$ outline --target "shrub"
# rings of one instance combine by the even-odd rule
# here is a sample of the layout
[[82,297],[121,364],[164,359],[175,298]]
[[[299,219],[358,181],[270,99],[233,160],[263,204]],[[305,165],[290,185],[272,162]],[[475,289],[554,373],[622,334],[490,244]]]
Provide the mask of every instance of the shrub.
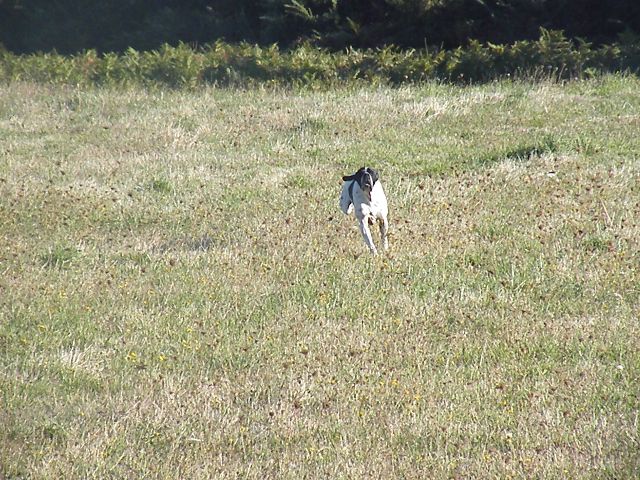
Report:
[[257,84],[299,85],[318,86],[357,81],[398,84],[437,79],[455,82],[483,82],[510,75],[522,77],[542,76],[558,79],[585,77],[612,71],[638,71],[640,64],[640,43],[627,35],[618,43],[595,48],[589,42],[568,40],[562,32],[542,29],[538,41],[520,41],[510,45],[485,44],[475,41],[453,50],[402,50],[392,46],[365,50],[350,49],[336,53],[304,43],[291,50],[281,50],[275,45],[264,47],[243,43],[233,45],[221,42],[197,49],[184,44],[173,47],[165,44],[158,50],[140,52],[130,48],[122,54],[109,53],[100,55],[93,50],[70,56],[48,53],[19,56],[0,49],[0,79],[6,82],[18,80],[84,85],[121,85],[131,83],[178,88],[191,88],[207,84],[246,86]]

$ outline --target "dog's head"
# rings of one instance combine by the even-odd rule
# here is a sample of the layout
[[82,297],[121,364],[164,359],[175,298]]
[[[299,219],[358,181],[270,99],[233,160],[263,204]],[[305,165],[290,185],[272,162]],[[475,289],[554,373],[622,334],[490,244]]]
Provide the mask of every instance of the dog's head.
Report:
[[375,184],[379,178],[377,171],[371,168],[367,167],[361,167],[355,174],[342,177],[343,181],[350,181],[355,180],[363,191],[370,192]]

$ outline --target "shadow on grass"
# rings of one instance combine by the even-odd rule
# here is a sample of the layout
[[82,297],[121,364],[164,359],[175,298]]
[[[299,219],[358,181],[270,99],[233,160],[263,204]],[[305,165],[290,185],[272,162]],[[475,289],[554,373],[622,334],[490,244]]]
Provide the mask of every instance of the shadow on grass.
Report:
[[558,152],[559,148],[558,143],[551,137],[546,137],[541,140],[536,142],[520,144],[512,147],[503,148],[491,150],[471,159],[467,165],[468,169],[485,167],[508,160],[524,162],[546,154],[550,154]]
[[496,148],[474,155],[464,158],[459,154],[452,155],[448,158],[440,160],[423,165],[419,172],[415,172],[420,176],[437,177],[441,177],[460,174],[478,169],[486,168],[505,161],[525,162],[542,156],[546,154],[551,154],[556,153],[561,149],[558,143],[553,137],[544,137],[543,139],[529,143],[523,143],[511,146]]

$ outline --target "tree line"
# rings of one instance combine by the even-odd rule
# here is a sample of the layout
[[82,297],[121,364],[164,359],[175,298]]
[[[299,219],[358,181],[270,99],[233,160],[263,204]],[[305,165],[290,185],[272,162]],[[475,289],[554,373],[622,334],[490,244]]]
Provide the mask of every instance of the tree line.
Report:
[[305,44],[317,45],[335,51],[347,48],[374,48],[392,45],[402,48],[452,49],[475,40],[483,43],[506,44],[538,38],[540,29],[562,30],[568,38],[580,38],[598,45],[620,41],[637,41],[640,33],[640,1],[634,0],[296,0],[0,0],[0,44],[13,53],[24,53],[56,51],[67,55],[92,49],[100,53],[126,51],[129,47],[141,51],[156,49],[165,44],[207,45],[219,40],[266,45],[276,44],[286,49]]

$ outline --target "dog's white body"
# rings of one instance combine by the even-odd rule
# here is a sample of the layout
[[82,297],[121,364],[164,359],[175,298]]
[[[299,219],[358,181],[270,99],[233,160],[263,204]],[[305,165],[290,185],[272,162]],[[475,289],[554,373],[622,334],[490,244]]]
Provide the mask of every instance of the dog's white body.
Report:
[[377,254],[377,250],[372,238],[371,232],[369,226],[377,222],[379,225],[381,235],[381,239],[384,250],[388,250],[388,241],[387,237],[388,227],[388,206],[387,199],[382,186],[375,173],[375,179],[371,188],[369,189],[369,185],[362,186],[357,176],[363,170],[375,171],[363,168],[356,175],[345,178],[340,199],[340,208],[346,215],[353,211],[359,223],[360,230],[367,246],[373,255]]

